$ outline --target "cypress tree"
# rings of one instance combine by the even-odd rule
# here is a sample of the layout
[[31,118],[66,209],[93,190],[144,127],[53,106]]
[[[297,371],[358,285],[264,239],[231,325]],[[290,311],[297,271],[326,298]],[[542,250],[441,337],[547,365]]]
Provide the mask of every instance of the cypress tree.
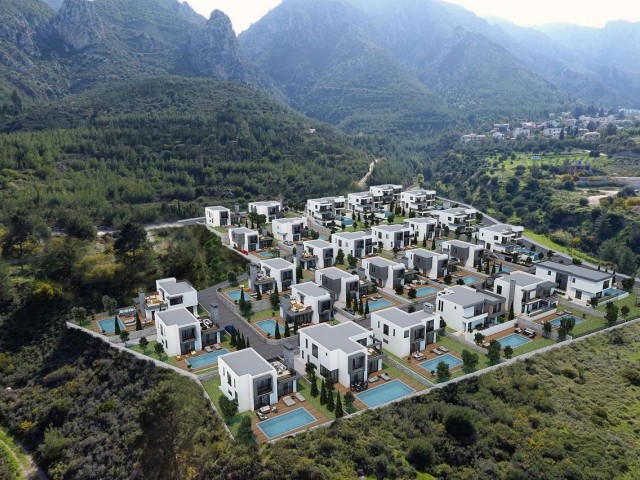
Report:
[[367,299],[364,310],[364,314],[367,315],[370,313],[369,304],[368,299]]
[[290,337],[291,333],[290,332],[289,323],[287,322],[285,322],[284,337],[286,338]]
[[311,378],[311,388],[310,393],[314,398],[318,396],[319,392],[317,384],[317,378],[315,374],[316,373],[314,373]]
[[346,304],[346,308],[351,308],[351,294],[348,292],[347,291],[345,303]]
[[275,327],[275,339],[281,339],[281,336],[279,328],[279,324],[276,320]]
[[245,348],[250,348],[249,337],[248,339],[247,337],[246,342]]
[[338,391],[336,395],[335,410],[335,415],[336,419],[340,418],[344,416],[344,412],[341,399],[339,392]]
[[332,391],[328,389],[327,390],[327,399],[326,408],[330,411],[334,411],[335,407],[335,399]]
[[119,335],[121,331],[121,330],[117,316],[114,317],[114,322],[115,326],[114,327],[114,331],[115,335]]
[[237,340],[235,328],[233,331],[232,329],[230,344],[231,347],[236,347],[237,345]]
[[135,316],[136,320],[135,327],[136,331],[138,331],[142,330],[142,326],[141,321],[138,310],[136,308],[135,312]]
[[436,249],[436,245],[435,236],[432,240],[432,242],[431,249],[434,250]]
[[365,314],[364,313],[364,303],[362,299],[361,300],[359,304],[358,313],[361,315]]
[[327,402],[327,394],[325,381],[324,378],[321,385],[320,394],[320,403],[321,405],[325,405]]

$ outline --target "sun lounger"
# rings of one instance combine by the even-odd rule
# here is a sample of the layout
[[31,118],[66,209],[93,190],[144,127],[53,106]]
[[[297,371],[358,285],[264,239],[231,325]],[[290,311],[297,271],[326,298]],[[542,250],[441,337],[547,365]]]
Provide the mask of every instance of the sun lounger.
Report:
[[448,353],[449,351],[446,347],[442,346],[441,347],[440,345],[439,350],[445,353]]
[[381,375],[380,373],[380,377],[385,381],[389,381],[390,379],[390,378],[386,373],[382,373]]
[[267,419],[267,417],[259,411],[256,411],[256,414],[259,419],[259,420],[263,421]]
[[305,397],[298,392],[297,391],[295,395],[298,400],[298,401],[303,402],[306,400]]
[[273,405],[271,408],[271,412],[276,413],[277,413],[278,409],[277,410],[277,406]]
[[217,350],[221,350],[222,348],[222,347],[219,343],[215,343],[217,344],[214,344],[214,348]]
[[374,383],[378,381],[379,379],[379,377],[377,376],[373,376],[368,379],[369,383]]
[[205,346],[205,351],[210,352],[212,352],[213,351],[211,347],[209,346]]
[[283,401],[286,406],[292,406],[296,404],[296,402],[288,396],[284,396],[286,397],[283,397]]
[[439,355],[443,355],[441,354],[443,353],[438,350],[434,348],[434,349],[431,350],[431,352],[439,356]]

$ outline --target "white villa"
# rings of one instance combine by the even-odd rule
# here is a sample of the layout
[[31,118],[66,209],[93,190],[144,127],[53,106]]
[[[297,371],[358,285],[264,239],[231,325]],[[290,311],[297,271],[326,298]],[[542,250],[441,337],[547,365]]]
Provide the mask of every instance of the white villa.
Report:
[[292,286],[290,295],[281,298],[280,314],[287,323],[302,325],[312,323],[316,324],[324,322],[330,321],[332,317],[333,303],[331,295],[329,291],[319,286],[313,282],[304,282]]
[[554,308],[557,306],[557,298],[555,294],[555,282],[524,272],[515,271],[508,274],[504,274],[496,278],[494,282],[494,293],[506,297],[507,302],[506,306],[507,310],[513,305],[514,314],[520,314],[535,315]]
[[322,286],[330,292],[334,301],[339,301],[345,303],[347,294],[351,295],[351,298],[360,297],[360,280],[358,275],[347,272],[336,267],[331,267],[320,270],[316,270],[315,275],[315,283]]
[[279,292],[281,293],[289,288],[296,283],[296,269],[293,263],[281,258],[274,258],[260,261],[258,265],[252,264],[250,267],[250,285],[252,290],[258,291],[258,287],[261,292],[273,291],[274,286],[277,286]]
[[478,327],[486,327],[496,324],[499,317],[505,314],[505,298],[487,291],[479,290],[465,286],[453,286],[437,293],[435,311],[448,326],[460,332],[471,332]]
[[264,215],[267,222],[272,222],[274,219],[281,218],[285,215],[282,210],[282,203],[279,201],[260,201],[256,202],[248,202],[248,213],[255,213],[259,215]]
[[477,210],[470,208],[449,208],[451,209],[439,210],[434,210],[430,212],[430,215],[437,219],[439,228],[443,228],[448,227],[451,232],[456,233],[461,233],[470,229],[471,227],[471,223],[476,219]]
[[367,381],[370,374],[381,369],[383,356],[380,341],[374,338],[372,332],[350,321],[333,326],[323,323],[298,330],[300,353],[295,359],[296,370],[304,375],[306,362],[310,362],[316,365],[318,374],[327,380],[339,383],[349,389],[353,384]]
[[432,190],[427,190],[419,189],[415,190],[405,191],[400,194],[401,207],[405,209],[405,213],[408,217],[411,211],[416,212],[417,216],[421,216],[420,214],[433,208],[436,195],[436,191]]
[[156,280],[156,292],[146,295],[141,295],[139,299],[142,312],[145,318],[149,320],[155,320],[157,313],[184,307],[194,314],[196,314],[198,305],[197,290],[188,282],[184,280],[177,281],[174,277]]
[[322,223],[327,223],[332,221],[341,216],[345,207],[345,196],[338,196],[336,197],[327,197],[312,199],[308,199],[306,203],[306,215]]
[[435,231],[438,223],[436,219],[429,217],[418,217],[414,218],[408,218],[403,221],[403,226],[409,228],[412,238],[417,232],[417,238],[420,242],[424,239],[433,239],[435,235]]
[[378,243],[379,247],[385,250],[401,249],[410,245],[412,237],[410,228],[403,225],[382,225],[378,226],[372,226],[371,231],[373,236]]
[[162,344],[167,355],[170,356],[187,355],[193,352],[202,350],[202,342],[200,322],[190,311],[185,308],[176,309],[157,312],[156,316],[156,334],[158,343]]
[[285,242],[297,242],[308,236],[307,221],[307,217],[297,217],[295,218],[284,218],[274,219],[272,222],[272,232],[275,240]]
[[402,185],[388,184],[371,186],[369,191],[373,193],[374,197],[374,208],[389,210],[392,203],[397,205],[400,200],[400,195],[402,191]]
[[608,295],[604,292],[613,286],[613,274],[581,265],[565,264],[549,261],[545,261],[536,265],[536,276],[554,282],[559,290],[563,291],[569,297],[581,302],[587,303],[593,298],[598,299]]
[[341,232],[332,234],[331,238],[331,242],[334,248],[334,255],[337,255],[339,249],[341,248],[346,258],[350,254],[357,258],[361,258],[374,252],[374,239],[373,235],[359,231],[357,232]]
[[442,253],[448,256],[449,260],[456,259],[461,266],[471,268],[478,267],[481,263],[484,250],[483,245],[477,245],[462,241],[456,240],[451,240],[442,242]]
[[369,214],[374,210],[375,206],[374,194],[371,192],[358,192],[354,193],[349,193],[347,197],[348,209],[355,213]]
[[207,226],[216,227],[225,227],[230,225],[230,211],[227,207],[220,206],[205,207],[205,221]]
[[309,240],[303,242],[302,247],[297,246],[296,255],[296,261],[301,264],[303,269],[318,269],[327,268],[333,266],[333,260],[335,256],[333,245],[327,241],[321,240]]
[[277,379],[278,375],[276,368],[268,362],[252,348],[248,348],[222,355],[218,359],[218,370],[220,374],[220,391],[231,400],[237,400],[239,412],[254,410],[277,403],[278,399]]
[[229,228],[228,234],[231,247],[242,252],[250,252],[264,249],[270,247],[272,243],[272,238],[261,235],[258,231],[249,229],[245,227]]
[[440,320],[438,315],[424,311],[416,311],[412,313],[408,313],[396,307],[392,307],[378,311],[374,311],[371,315],[371,324],[374,337],[382,340],[384,349],[401,358],[406,357],[415,352],[422,352],[428,345],[436,342],[436,331],[440,325]]
[[432,279],[437,279],[445,276],[448,272],[447,268],[448,264],[448,259],[447,255],[436,252],[423,249],[411,249],[406,251],[403,261],[408,270],[417,270],[422,275]]
[[405,268],[404,264],[399,263],[380,257],[363,258],[361,264],[366,278],[381,288],[395,288],[396,286],[404,284],[404,278]]
[[488,250],[503,253],[511,253],[517,246],[516,242],[521,239],[525,228],[521,226],[514,226],[506,224],[497,224],[490,226],[479,228],[478,235],[478,239],[484,246]]

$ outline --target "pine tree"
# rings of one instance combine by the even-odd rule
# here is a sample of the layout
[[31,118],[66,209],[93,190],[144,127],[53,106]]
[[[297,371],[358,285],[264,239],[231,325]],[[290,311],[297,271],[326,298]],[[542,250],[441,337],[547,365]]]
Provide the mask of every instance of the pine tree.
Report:
[[335,411],[335,415],[336,419],[340,418],[344,416],[344,412],[341,399],[339,392],[336,393]]
[[320,393],[320,404],[324,406],[327,402],[327,393],[325,380],[323,379],[321,386]]
[[275,339],[281,339],[281,336],[279,326],[279,324],[276,320],[275,327]]
[[117,315],[115,318],[114,316],[114,322],[115,326],[114,327],[114,331],[115,335],[119,335],[121,331]]

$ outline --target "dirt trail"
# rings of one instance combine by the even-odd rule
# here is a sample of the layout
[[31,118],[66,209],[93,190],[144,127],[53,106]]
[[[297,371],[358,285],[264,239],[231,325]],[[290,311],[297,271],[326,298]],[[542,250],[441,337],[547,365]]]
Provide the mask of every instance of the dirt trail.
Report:
[[361,188],[365,187],[366,183],[368,179],[372,174],[375,165],[382,159],[376,158],[369,164],[369,168],[368,171],[363,178],[358,181],[358,186]]
[[[4,441],[0,435],[0,447],[3,451],[7,451],[15,461],[19,467],[22,478],[26,479],[30,478],[35,474],[37,474],[38,478],[42,480],[47,480],[48,478],[44,471],[37,467],[31,456],[25,451],[17,440],[13,439],[14,445],[11,445]],[[22,458],[15,454],[14,448],[18,448],[21,450]]]
[[601,195],[595,195],[588,197],[589,205],[592,206],[598,206],[601,199],[614,196],[618,193],[618,190],[600,190]]

